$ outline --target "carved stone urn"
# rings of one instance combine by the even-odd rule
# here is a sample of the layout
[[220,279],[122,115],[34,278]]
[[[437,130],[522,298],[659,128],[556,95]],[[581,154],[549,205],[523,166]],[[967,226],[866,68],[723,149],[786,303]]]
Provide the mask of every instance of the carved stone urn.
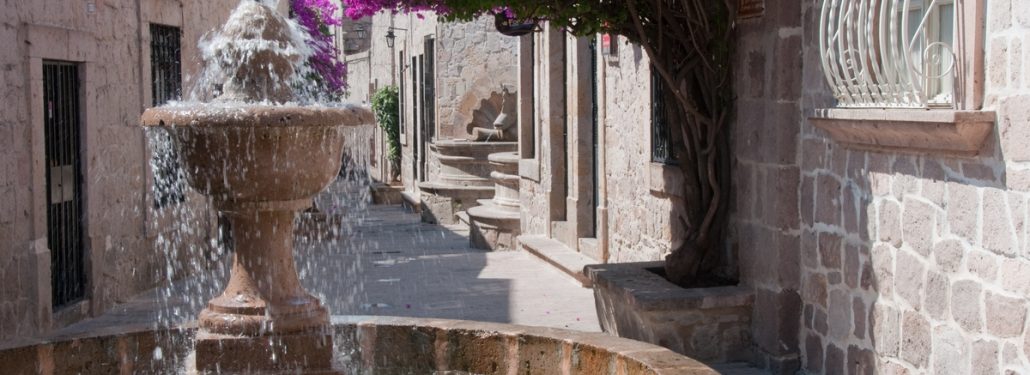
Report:
[[330,369],[333,345],[328,331],[329,317],[327,309],[301,286],[293,257],[294,221],[299,211],[311,206],[313,197],[334,180],[340,170],[344,138],[343,127],[373,123],[371,111],[359,106],[293,106],[277,104],[291,98],[277,79],[287,79],[294,56],[277,52],[290,50],[276,48],[292,39],[282,17],[260,2],[243,2],[227,23],[221,32],[224,38],[252,43],[228,43],[222,55],[233,53],[234,45],[266,45],[270,48],[251,54],[221,86],[226,90],[212,102],[192,105],[183,104],[147,109],[141,119],[143,126],[167,129],[182,160],[190,186],[210,198],[217,209],[230,218],[235,252],[229,281],[223,293],[211,300],[200,314],[195,361],[198,371],[245,372],[311,370]]

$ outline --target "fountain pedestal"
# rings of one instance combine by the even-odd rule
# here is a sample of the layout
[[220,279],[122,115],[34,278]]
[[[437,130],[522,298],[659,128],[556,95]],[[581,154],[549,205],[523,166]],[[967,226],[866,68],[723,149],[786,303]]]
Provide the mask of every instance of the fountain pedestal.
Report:
[[307,370],[331,369],[332,344],[328,329],[328,312],[319,301],[304,290],[298,277],[293,256],[294,222],[298,211],[310,206],[310,198],[284,202],[252,202],[220,205],[219,209],[228,215],[232,223],[235,254],[229,282],[223,293],[210,301],[199,317],[199,324],[202,329],[197,341],[197,371],[211,371],[288,370],[300,368]]
[[232,224],[235,253],[229,282],[221,295],[212,299],[200,315],[196,346],[196,368],[201,372],[251,373],[256,372],[330,372],[333,351],[328,328],[328,312],[317,299],[306,292],[300,282],[293,257],[294,225],[298,212],[311,206],[312,198],[336,178],[341,165],[344,137],[343,126],[373,122],[371,112],[361,107],[287,107],[255,105],[198,108],[151,108],[144,113],[142,121],[145,126],[163,127],[169,131],[182,158],[190,186],[213,199],[217,209],[229,217]]
[[470,245],[474,248],[497,251],[513,251],[518,249],[516,239],[521,233],[521,209],[519,193],[520,178],[518,174],[518,165],[519,157],[517,152],[503,152],[489,155],[488,160],[495,170],[489,174],[495,183],[493,199],[487,200],[482,200],[478,206],[468,209],[470,232]]

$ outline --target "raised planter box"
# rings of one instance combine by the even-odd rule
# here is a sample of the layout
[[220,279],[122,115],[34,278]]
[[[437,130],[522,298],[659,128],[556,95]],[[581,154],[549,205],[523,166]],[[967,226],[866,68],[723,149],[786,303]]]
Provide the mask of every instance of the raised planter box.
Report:
[[378,182],[370,185],[370,190],[373,204],[382,205],[400,205],[403,201],[402,193],[404,189],[403,185],[391,185]]
[[751,289],[740,286],[731,286],[685,289],[671,283],[657,273],[663,269],[663,262],[647,262],[589,265],[584,268],[587,277],[592,281],[598,315],[604,332],[618,336],[656,344],[707,363],[720,363],[750,360],[751,356],[751,341],[750,326],[754,295]]

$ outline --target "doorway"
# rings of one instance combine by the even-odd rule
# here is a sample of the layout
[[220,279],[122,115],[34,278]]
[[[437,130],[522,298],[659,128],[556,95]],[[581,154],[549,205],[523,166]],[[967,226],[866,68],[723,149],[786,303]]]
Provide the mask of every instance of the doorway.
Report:
[[51,268],[52,306],[56,309],[84,299],[86,289],[83,205],[83,189],[81,143],[81,116],[79,87],[80,83],[78,66],[72,62],[43,61],[44,124],[47,200],[47,239],[51,254]]

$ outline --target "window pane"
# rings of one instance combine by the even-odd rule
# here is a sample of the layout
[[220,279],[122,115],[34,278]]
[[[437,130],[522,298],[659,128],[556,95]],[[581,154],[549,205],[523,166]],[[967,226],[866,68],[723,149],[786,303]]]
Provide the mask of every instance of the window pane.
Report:
[[939,80],[936,102],[950,102],[953,95],[954,77],[954,72],[950,71],[954,63],[954,59],[951,55],[951,46],[953,46],[954,34],[954,3],[944,4],[938,6],[938,24],[939,26],[937,40],[949,48],[936,48],[931,52],[939,54],[935,59],[936,69]]
[[906,37],[906,42],[911,43],[910,52],[912,63],[917,66],[922,65],[922,61],[923,41],[925,37],[925,34],[919,35],[919,30],[920,22],[923,18],[924,14],[923,9],[921,8],[910,9],[908,13],[908,21]]

